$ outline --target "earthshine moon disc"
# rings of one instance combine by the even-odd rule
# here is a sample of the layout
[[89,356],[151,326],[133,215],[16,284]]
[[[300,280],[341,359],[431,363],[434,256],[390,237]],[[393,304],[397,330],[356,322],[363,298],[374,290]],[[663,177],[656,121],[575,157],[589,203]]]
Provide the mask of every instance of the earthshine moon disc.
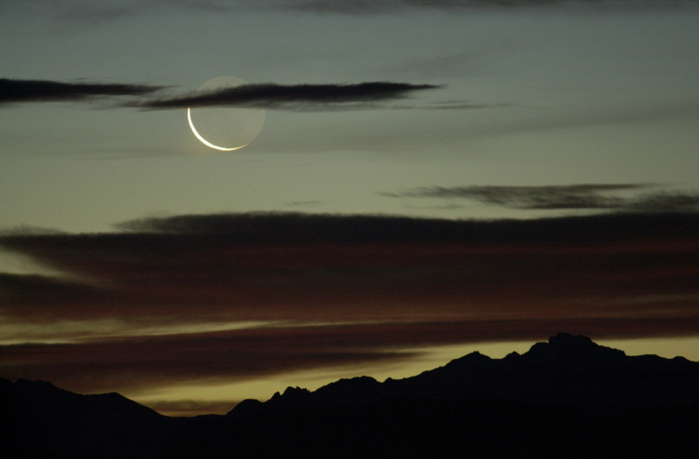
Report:
[[[195,137],[202,143],[208,147],[220,151],[233,151],[241,149],[251,143],[261,131],[265,121],[266,111],[262,109],[246,108],[239,108],[223,106],[215,107],[188,107],[187,111],[188,123]],[[248,83],[244,80],[230,76],[222,76],[207,81],[197,89],[197,92],[208,92],[229,87],[234,87]]]

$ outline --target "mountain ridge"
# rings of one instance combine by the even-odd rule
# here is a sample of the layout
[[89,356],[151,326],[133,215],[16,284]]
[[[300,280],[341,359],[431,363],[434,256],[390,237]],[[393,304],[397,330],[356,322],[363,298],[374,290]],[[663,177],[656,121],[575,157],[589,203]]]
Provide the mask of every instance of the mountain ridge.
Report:
[[670,360],[653,355],[629,357],[622,351],[598,345],[585,336],[560,333],[543,342],[534,344],[528,352],[495,359],[475,352],[409,378],[380,381],[366,376],[338,380],[313,391],[292,386],[265,401],[244,400],[226,414],[171,419],[118,394],[78,395],[45,382],[20,379],[14,382],[0,378],[0,429],[8,439],[2,449],[14,457],[186,458],[259,457],[462,457],[466,453],[481,457],[509,457],[527,455],[544,457],[699,457],[699,363],[679,357]]
[[623,351],[598,345],[585,336],[560,333],[551,337],[547,343],[541,342],[535,344],[525,354],[512,353],[501,359],[494,359],[474,351],[443,366],[400,380],[388,379],[382,383],[366,376],[336,381],[313,391],[290,387],[265,402],[245,400],[228,413],[228,417],[245,416],[261,413],[265,410],[355,407],[382,399],[399,398],[410,399],[419,398],[423,399],[496,400],[529,403],[548,403],[584,409],[601,410],[630,408],[640,403],[656,406],[667,404],[699,404],[699,391],[694,389],[699,382],[699,364],[683,358],[667,359],[656,356],[627,356]]
[[5,435],[3,450],[11,453],[9,457],[58,457],[147,458],[156,457],[175,428],[181,421],[161,415],[153,410],[115,392],[100,394],[77,394],[57,387],[50,382],[19,379],[14,382],[0,378],[0,429]]

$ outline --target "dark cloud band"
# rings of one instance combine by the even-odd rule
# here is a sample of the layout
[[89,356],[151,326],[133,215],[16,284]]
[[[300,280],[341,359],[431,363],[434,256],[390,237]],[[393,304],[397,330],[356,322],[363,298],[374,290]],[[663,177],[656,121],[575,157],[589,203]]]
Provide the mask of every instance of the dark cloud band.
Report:
[[315,243],[330,242],[350,243],[355,242],[377,243],[382,242],[476,242],[499,243],[506,241],[524,243],[543,241],[576,242],[592,239],[597,241],[625,239],[632,240],[664,234],[682,235],[691,228],[696,228],[699,218],[698,213],[626,213],[591,216],[578,216],[524,220],[463,220],[435,219],[372,215],[346,215],[261,212],[238,214],[186,215],[164,218],[149,218],[124,222],[118,225],[119,229],[127,230],[147,238],[155,237],[154,233],[167,233],[185,235],[203,235],[227,237],[229,241],[268,243],[311,242]]
[[439,88],[440,86],[425,84],[413,84],[393,82],[365,82],[356,84],[310,84],[284,85],[268,83],[262,84],[248,84],[201,93],[191,93],[186,95],[148,101],[138,104],[141,108],[154,109],[175,109],[193,107],[219,107],[223,106],[268,109],[297,110],[319,109],[342,106],[346,107],[355,104],[368,104],[404,98],[411,92]]
[[81,101],[98,97],[131,96],[141,96],[161,90],[163,86],[157,86],[130,84],[88,83],[73,83],[45,80],[24,80],[1,78],[0,83],[0,104],[35,102],[54,102]]
[[88,320],[117,317],[125,321],[160,319],[177,323],[240,320],[362,320],[368,317],[413,317],[428,313],[437,316],[508,314],[524,309],[533,314],[555,307],[584,315],[591,312],[573,297],[595,304],[613,299],[645,308],[644,301],[668,300],[668,295],[680,295],[692,304],[697,288],[696,270],[698,214],[694,213],[632,214],[526,220],[474,221],[431,220],[391,217],[288,214],[241,214],[195,215],[133,221],[122,225],[131,231],[88,235],[56,234],[7,235],[0,238],[0,246],[72,276],[63,278],[6,274],[0,278],[4,290],[0,300],[0,316],[41,322],[61,319]]
[[[119,105],[147,109],[181,109],[191,107],[234,107],[306,111],[342,110],[373,107],[379,103],[406,98],[411,93],[423,90],[441,88],[435,85],[392,82],[364,82],[355,84],[309,84],[287,85],[269,83],[261,84],[248,84],[204,92],[195,92],[152,99],[133,100]],[[0,105],[35,102],[72,102],[111,97],[129,96],[142,98],[162,90],[165,86],[133,84],[123,84],[66,82],[43,80],[23,80],[2,78],[0,82]]]

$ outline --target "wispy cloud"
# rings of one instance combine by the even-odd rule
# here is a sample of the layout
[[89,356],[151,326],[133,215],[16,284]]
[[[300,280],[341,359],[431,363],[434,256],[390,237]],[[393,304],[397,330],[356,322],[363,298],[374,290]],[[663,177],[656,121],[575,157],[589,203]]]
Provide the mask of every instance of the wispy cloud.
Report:
[[602,2],[598,0],[433,0],[386,0],[382,1],[368,0],[351,0],[340,2],[329,0],[268,0],[262,3],[266,6],[319,13],[354,14],[369,14],[394,12],[404,10],[444,10],[450,12],[470,11],[478,9],[509,9],[539,7],[546,7],[558,5],[564,5],[600,7],[653,8],[697,7],[696,0],[638,0],[630,2],[626,0],[609,0]]
[[423,187],[396,193],[386,192],[381,195],[392,197],[457,199],[471,199],[487,204],[519,209],[542,210],[569,209],[582,209],[639,212],[662,212],[695,211],[699,210],[699,194],[690,191],[682,192],[657,191],[644,193],[636,196],[624,196],[614,195],[615,192],[627,192],[649,189],[652,185],[642,184],[577,184],[573,185],[529,186],[501,186]]
[[377,103],[406,98],[411,93],[424,90],[440,88],[440,86],[425,84],[414,84],[395,82],[365,82],[353,84],[308,84],[284,85],[271,83],[257,84],[248,84],[202,92],[196,92],[151,100],[133,104],[142,108],[153,109],[174,109],[192,107],[218,107],[222,106],[301,111],[330,110],[343,110],[355,108],[365,108]]
[[194,13],[235,14],[250,12],[280,11],[295,14],[344,15],[360,16],[421,12],[445,12],[449,14],[468,14],[479,11],[526,11],[536,8],[565,8],[570,11],[591,10],[601,11],[612,10],[687,10],[696,11],[699,7],[697,0],[493,0],[349,0],[345,1],[325,0],[258,0],[254,2],[243,0],[154,0],[150,2],[141,2],[133,0],[56,0],[49,2],[42,0],[26,0],[22,2],[0,2],[0,11],[6,13],[13,10],[21,14],[34,14],[39,9],[50,12],[52,19],[53,33],[72,34],[136,16],[158,14],[176,9]]
[[285,200],[284,205],[290,207],[311,207],[320,205],[325,203],[328,201],[320,200],[301,200],[299,201],[286,201]]
[[439,110],[471,110],[480,109],[497,108],[512,107],[513,105],[509,103],[497,103],[493,104],[479,103],[464,101],[452,100],[450,101],[437,102],[426,108],[429,108]]
[[32,102],[69,102],[82,101],[105,97],[132,96],[141,96],[161,90],[164,86],[157,86],[137,84],[123,84],[88,82],[66,82],[47,80],[29,80],[1,78],[0,83],[0,105],[5,104],[27,103]]

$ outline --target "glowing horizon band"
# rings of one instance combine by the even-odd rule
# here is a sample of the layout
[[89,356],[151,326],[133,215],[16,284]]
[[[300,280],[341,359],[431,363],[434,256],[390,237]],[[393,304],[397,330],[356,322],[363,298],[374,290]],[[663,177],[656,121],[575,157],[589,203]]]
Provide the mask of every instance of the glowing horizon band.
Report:
[[221,151],[234,151],[242,148],[249,144],[247,143],[237,147],[227,148],[218,146],[208,141],[203,137],[199,134],[194,125],[191,118],[191,107],[188,107],[187,112],[188,121],[191,129],[196,138],[205,145],[213,149]]

